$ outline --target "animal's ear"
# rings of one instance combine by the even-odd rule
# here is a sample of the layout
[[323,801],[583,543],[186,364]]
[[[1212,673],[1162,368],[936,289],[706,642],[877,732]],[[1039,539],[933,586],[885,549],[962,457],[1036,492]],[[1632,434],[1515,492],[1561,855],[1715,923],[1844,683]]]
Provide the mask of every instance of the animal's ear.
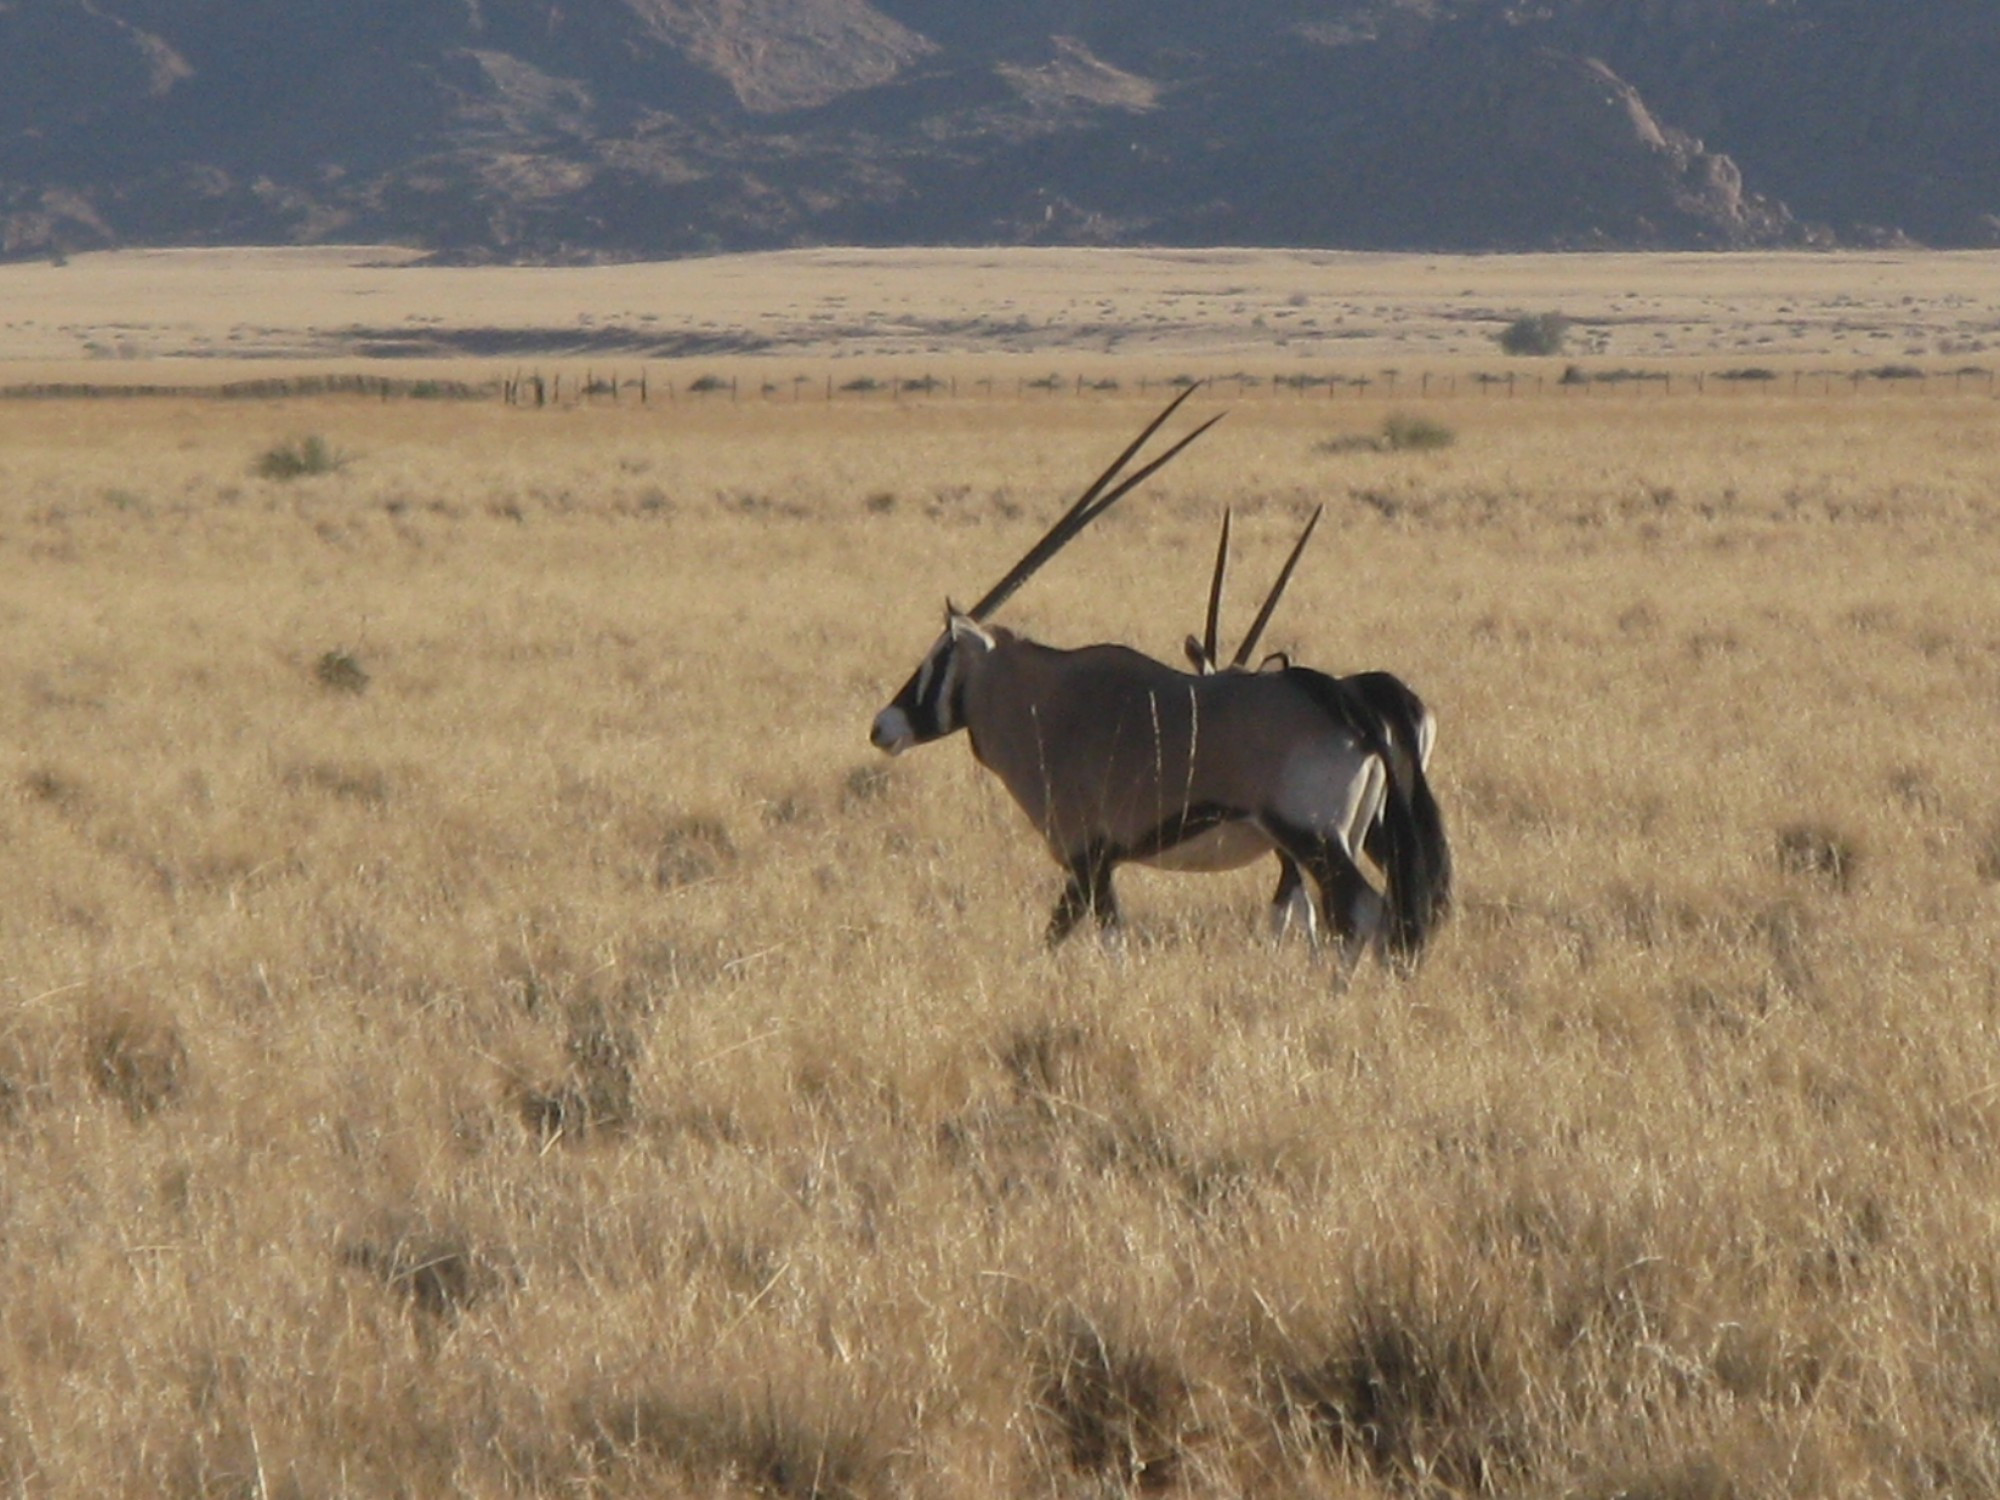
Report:
[[994,645],[994,637],[969,615],[948,607],[947,616],[947,633],[955,643],[974,640],[987,650]]

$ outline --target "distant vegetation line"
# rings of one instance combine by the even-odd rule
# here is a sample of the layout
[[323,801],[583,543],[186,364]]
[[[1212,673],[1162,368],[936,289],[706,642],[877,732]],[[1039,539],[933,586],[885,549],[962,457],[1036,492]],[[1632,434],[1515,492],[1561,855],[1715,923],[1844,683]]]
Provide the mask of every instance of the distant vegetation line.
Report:
[[628,401],[641,405],[681,401],[818,401],[974,396],[1086,396],[1214,384],[1242,396],[1260,391],[1273,397],[1412,397],[1572,395],[1597,387],[1628,388],[1634,393],[1750,389],[1825,395],[1838,388],[1994,394],[2000,385],[1993,368],[1973,364],[1933,370],[1908,363],[1847,369],[1779,370],[1760,365],[1688,372],[1623,367],[1594,371],[1573,364],[1558,372],[1384,372],[1374,375],[1191,373],[1126,381],[1109,376],[1055,373],[1039,376],[958,378],[889,376],[745,378],[705,374],[683,381],[661,380],[644,370],[635,375],[517,373],[482,381],[389,378],[361,373],[203,383],[31,382],[0,387],[0,400],[194,398],[271,400],[346,395],[366,398],[473,401],[499,399],[510,405],[541,407]]
[[0,396],[9,399],[77,399],[205,396],[221,399],[265,399],[346,394],[386,399],[395,398],[467,400],[491,398],[499,388],[497,382],[479,383],[423,379],[398,379],[362,374],[333,375],[234,381],[220,384],[95,382],[36,382],[0,387]]

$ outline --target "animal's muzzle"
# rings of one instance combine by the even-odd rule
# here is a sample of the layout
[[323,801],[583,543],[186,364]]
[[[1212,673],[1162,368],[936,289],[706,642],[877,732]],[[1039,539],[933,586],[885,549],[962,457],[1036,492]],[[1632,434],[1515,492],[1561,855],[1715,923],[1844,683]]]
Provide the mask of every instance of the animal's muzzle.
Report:
[[871,743],[878,749],[893,756],[899,754],[914,742],[914,732],[906,715],[899,709],[890,706],[876,716],[871,731]]

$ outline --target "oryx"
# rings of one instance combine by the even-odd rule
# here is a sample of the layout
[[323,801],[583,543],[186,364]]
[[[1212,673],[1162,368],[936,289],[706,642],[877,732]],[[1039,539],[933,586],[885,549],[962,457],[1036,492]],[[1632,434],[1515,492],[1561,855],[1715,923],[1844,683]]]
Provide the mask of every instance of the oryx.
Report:
[[[1419,846],[1433,865],[1429,880],[1438,918],[1448,911],[1451,895],[1451,864],[1440,812],[1428,785],[1427,770],[1436,732],[1434,716],[1409,686],[1389,672],[1371,671],[1339,678],[1342,688],[1358,697],[1379,717],[1395,774],[1391,780],[1408,788],[1410,810],[1421,831]],[[1224,510],[1202,636],[1187,636],[1183,650],[1196,673],[1206,676],[1225,670],[1244,672],[1325,510],[1322,504],[1308,520],[1227,668],[1220,665],[1219,630],[1230,543],[1231,511]],[[1310,936],[1315,932],[1315,913],[1296,862],[1280,848],[1281,876],[1272,900],[1273,929],[1282,933],[1298,922]],[[1387,823],[1379,817],[1364,833],[1363,850],[1384,870],[1390,855]],[[1292,666],[1288,655],[1274,652],[1255,670]]]
[[[1061,942],[1087,914],[1105,928],[1117,922],[1112,871],[1127,860],[1170,869],[1223,871],[1279,851],[1312,878],[1321,914],[1350,958],[1377,937],[1396,961],[1414,960],[1442,912],[1441,851],[1427,849],[1388,723],[1368,698],[1324,674],[1293,666],[1266,672],[1186,673],[1117,644],[1058,650],[986,623],[999,606],[1092,520],[1212,425],[1214,418],[1106,493],[1127,462],[1187,396],[1182,392],[970,611],[946,604],[945,627],[904,686],[874,720],[871,741],[890,754],[966,729],[976,758],[999,777],[1069,876],[1047,928],[1050,944]],[[1355,862],[1363,837],[1380,820],[1385,893],[1377,894]]]

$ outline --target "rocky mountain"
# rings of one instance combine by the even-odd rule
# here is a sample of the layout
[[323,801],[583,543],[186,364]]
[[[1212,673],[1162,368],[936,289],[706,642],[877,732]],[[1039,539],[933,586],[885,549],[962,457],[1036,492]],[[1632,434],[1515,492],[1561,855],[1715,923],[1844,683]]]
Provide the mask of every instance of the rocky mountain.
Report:
[[2000,7],[1991,0],[1048,0],[341,0],[0,0],[0,254],[25,255],[121,244],[395,240],[466,258],[582,259],[828,243],[1226,243],[1418,248],[1711,247],[1902,240],[1953,246],[2000,244]]

